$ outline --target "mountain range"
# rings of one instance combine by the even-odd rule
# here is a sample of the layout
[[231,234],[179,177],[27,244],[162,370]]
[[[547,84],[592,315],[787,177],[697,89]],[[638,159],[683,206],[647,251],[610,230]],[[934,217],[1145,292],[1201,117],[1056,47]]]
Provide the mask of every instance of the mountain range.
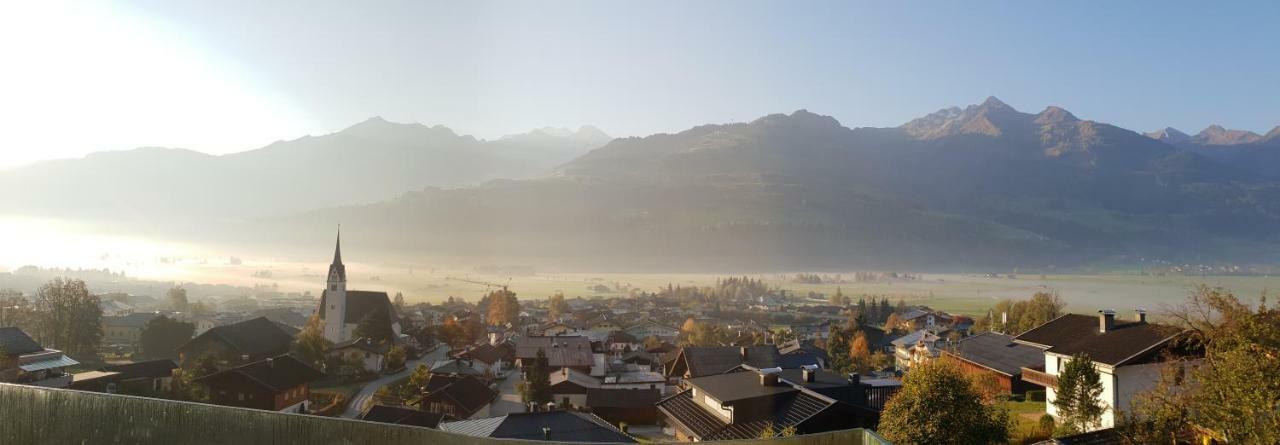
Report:
[[[1279,130],[1259,137],[1214,128],[1193,137],[1171,129],[1144,135],[1106,123],[1082,119],[1057,106],[1027,114],[991,97],[981,104],[944,109],[893,128],[848,128],[832,118],[804,110],[765,116],[750,122],[698,126],[676,133],[614,139],[591,150],[582,149],[606,138],[589,128],[572,133],[549,130],[488,142],[457,136],[444,128],[372,120],[332,135],[284,142],[233,157],[234,173],[183,182],[182,194],[218,196],[220,209],[238,220],[199,231],[202,236],[267,244],[312,245],[329,237],[337,221],[349,237],[390,252],[577,269],[700,271],[727,270],[794,270],[907,267],[922,269],[1040,268],[1151,262],[1275,262],[1280,223]],[[146,176],[144,182],[177,183],[183,175],[162,164],[110,163],[91,155],[42,180],[93,186],[65,176],[91,167]],[[484,159],[442,166],[437,152],[413,147],[447,147]],[[513,152],[538,158],[504,171]],[[204,159],[203,154],[160,150],[167,158]],[[43,167],[39,165],[0,175],[0,183]],[[533,141],[549,141],[538,151],[519,148]],[[26,212],[39,208],[29,203],[8,210]],[[137,199],[124,194],[113,205]],[[290,203],[268,215],[278,201]]]

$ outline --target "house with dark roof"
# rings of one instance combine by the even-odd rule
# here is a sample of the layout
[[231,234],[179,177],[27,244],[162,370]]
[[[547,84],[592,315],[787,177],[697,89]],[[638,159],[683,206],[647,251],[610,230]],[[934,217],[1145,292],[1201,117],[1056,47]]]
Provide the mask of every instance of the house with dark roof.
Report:
[[804,357],[803,360],[814,362],[822,368],[827,368],[829,361],[829,353],[824,349],[819,347],[811,340],[802,340],[797,339],[788,341],[777,346],[780,354],[784,356],[799,356]]
[[256,361],[288,353],[293,339],[291,335],[275,323],[264,317],[258,317],[246,321],[214,327],[190,340],[178,347],[180,365],[187,368],[201,356],[210,355],[214,357],[219,367],[232,366]]
[[65,355],[62,351],[45,348],[20,329],[16,327],[0,327],[0,382],[5,382],[48,387],[65,388],[72,383],[73,377],[65,372],[65,368],[80,363]]
[[775,345],[755,345],[751,346],[687,347],[681,349],[670,362],[665,364],[664,374],[670,378],[687,379],[723,373],[740,365],[744,364],[757,368],[799,368],[806,365],[820,365],[819,360],[809,354],[800,354],[782,355]]
[[444,414],[426,412],[410,407],[379,404],[374,404],[359,415],[358,420],[383,423],[431,428],[437,428],[441,422],[457,420],[452,417]]
[[658,412],[656,404],[661,398],[662,389],[624,389],[602,388],[587,388],[585,396],[585,404],[590,412],[614,425],[624,422],[630,425],[655,425],[658,420]]
[[[862,427],[873,428],[878,421],[878,412],[866,407],[852,405],[782,377],[779,369],[750,369],[745,371],[691,378],[686,381],[689,388],[656,403],[668,425],[673,427],[677,440],[686,442],[711,440],[756,439],[769,426],[775,431],[793,428],[798,435]],[[815,370],[801,370],[802,375]]]
[[348,290],[344,264],[342,263],[339,234],[335,244],[335,252],[327,277],[327,287],[321,292],[318,315],[324,323],[324,337],[334,343],[340,343],[351,339],[358,324],[367,317],[379,323],[386,323],[397,337],[401,334],[401,325],[394,306],[385,291],[370,291]]
[[120,390],[125,393],[152,392],[166,392],[171,390],[173,371],[179,367],[173,360],[167,359],[154,360],[123,364],[106,365],[102,370],[108,372],[118,372],[117,383],[121,386]]
[[553,373],[558,371],[562,368],[572,368],[581,372],[590,373],[592,368],[595,364],[595,357],[590,339],[584,336],[529,336],[517,339],[515,345],[515,358],[517,367],[526,368],[532,365],[538,351],[542,350],[547,358],[549,368]]
[[102,316],[103,336],[102,341],[109,344],[135,344],[140,342],[141,334],[147,323],[160,315],[149,312],[138,312],[120,316]]
[[430,373],[434,375],[464,375],[481,376],[484,374],[477,369],[466,359],[450,359],[435,362],[430,369]]
[[276,411],[299,412],[306,412],[310,383],[322,377],[324,373],[297,359],[286,354],[249,363],[197,378],[196,381],[207,386],[211,404]]
[[429,382],[437,377],[433,374],[427,385],[427,391],[419,399],[410,403],[418,406],[423,411],[447,415],[459,419],[472,419],[485,417],[489,416],[491,403],[498,397],[499,393],[489,386],[486,381],[474,376],[457,376],[441,381],[442,385],[434,385]]
[[488,343],[484,343],[454,354],[454,357],[465,360],[478,371],[492,375],[498,375],[502,369],[510,366],[514,362],[515,354],[514,349],[506,343],[495,345]]
[[1014,394],[1022,394],[1031,389],[1037,389],[1038,386],[1022,381],[1022,368],[1032,368],[1042,365],[1044,360],[1043,351],[1038,348],[1015,342],[1013,336],[994,332],[984,332],[958,341],[953,348],[941,351],[944,356],[957,360],[964,369],[974,372],[987,373],[993,375],[1005,393]]
[[471,436],[504,439],[540,440],[561,443],[579,442],[592,443],[636,443],[634,439],[593,414],[571,411],[557,410],[547,411],[509,414],[504,416],[442,423],[440,429],[447,432]]
[[1097,316],[1066,314],[1014,337],[1012,341],[1042,350],[1043,363],[1035,367],[1025,367],[1021,369],[1023,381],[1046,387],[1046,411],[1057,418],[1057,412],[1054,402],[1056,398],[1057,376],[1065,364],[1075,356],[1082,354],[1088,356],[1102,378],[1103,390],[1099,398],[1105,410],[1096,429],[1109,428],[1116,425],[1117,411],[1127,411],[1135,394],[1148,389],[1157,383],[1160,373],[1159,367],[1168,354],[1195,355],[1198,351],[1186,350],[1175,341],[1186,332],[1176,327],[1146,322],[1146,312],[1138,309],[1132,321],[1117,320],[1113,310],[1101,310]]

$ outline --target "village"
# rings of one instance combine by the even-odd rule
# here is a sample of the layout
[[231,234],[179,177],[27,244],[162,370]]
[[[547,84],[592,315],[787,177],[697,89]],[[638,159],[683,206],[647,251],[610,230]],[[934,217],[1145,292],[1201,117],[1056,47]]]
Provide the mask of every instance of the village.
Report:
[[[1094,314],[1067,313],[1059,296],[1040,293],[1021,301],[1004,301],[983,317],[953,314],[871,296],[792,294],[747,277],[725,277],[714,287],[666,287],[615,298],[551,296],[518,300],[515,288],[495,287],[476,302],[453,297],[439,304],[406,304],[400,295],[349,289],[340,236],[319,299],[294,298],[254,312],[199,314],[175,310],[138,311],[111,300],[99,300],[101,325],[99,352],[114,358],[90,368],[67,353],[77,344],[46,332],[48,325],[0,326],[1,381],[28,385],[199,402],[227,406],[414,426],[473,436],[573,442],[682,442],[784,437],[860,428],[870,431],[905,422],[890,407],[914,372],[943,364],[973,382],[971,388],[985,403],[1010,413],[1001,432],[1010,443],[1110,443],[1138,394],[1160,385],[1162,365],[1204,354],[1179,342],[1186,330],[1149,321],[1143,309],[1122,313],[1104,307]],[[1065,374],[1082,362],[1096,372],[1086,414],[1056,400]]]

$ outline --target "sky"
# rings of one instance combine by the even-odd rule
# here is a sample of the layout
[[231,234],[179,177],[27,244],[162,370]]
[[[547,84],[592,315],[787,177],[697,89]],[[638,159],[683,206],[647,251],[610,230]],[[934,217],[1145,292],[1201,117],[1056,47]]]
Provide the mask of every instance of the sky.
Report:
[[149,146],[181,147],[217,154],[254,149],[275,141],[333,132],[376,115],[394,121],[445,125],[461,133],[489,139],[538,127],[594,125],[617,137],[679,131],[698,124],[742,121],[801,108],[835,117],[847,126],[893,126],[944,107],[977,103],[992,95],[1026,112],[1058,104],[1079,116],[1142,131],[1171,126],[1193,133],[1212,123],[1264,133],[1280,121],[1280,2],[1135,1],[1131,2],[774,2],[740,1],[654,2],[560,1],[553,2],[305,1],[160,1],[84,2],[0,0],[0,168],[100,151]]

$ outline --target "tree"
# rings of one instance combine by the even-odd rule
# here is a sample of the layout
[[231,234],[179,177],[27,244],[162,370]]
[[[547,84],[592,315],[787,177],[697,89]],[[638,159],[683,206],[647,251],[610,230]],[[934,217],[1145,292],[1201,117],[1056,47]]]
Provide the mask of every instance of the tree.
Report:
[[647,337],[643,341],[643,346],[646,350],[648,349],[655,348],[662,345],[663,341],[657,337],[652,335]]
[[894,332],[898,331],[902,321],[897,313],[891,313],[888,317],[885,322],[885,332]]
[[1100,417],[1107,408],[1099,398],[1103,390],[1100,374],[1086,354],[1078,354],[1065,363],[1057,378],[1056,398],[1053,402],[1061,422],[1060,429],[1067,434],[1075,434],[1089,431],[1100,422]]
[[296,337],[291,349],[293,350],[296,356],[317,366],[324,363],[324,357],[325,351],[331,347],[333,344],[324,337],[323,328],[323,323],[318,315],[312,315],[308,320],[306,324]]
[[682,324],[681,328],[681,332],[686,334],[690,334],[695,329],[698,324],[693,317],[685,319],[687,320]]
[[423,391],[431,375],[429,366],[423,364],[419,364],[410,375],[402,389],[400,396],[403,399],[411,399],[416,395],[420,395]]
[[829,297],[829,304],[837,306],[844,306],[845,301],[845,297],[842,292],[841,288],[838,287],[836,292]]
[[403,295],[401,292],[397,292],[394,297],[393,303],[397,311],[403,311],[405,306],[405,300]]
[[388,352],[386,356],[386,361],[385,368],[389,370],[398,370],[404,367],[407,354],[405,348],[401,346],[393,346]]
[[949,360],[932,360],[915,366],[905,377],[901,389],[886,404],[881,416],[878,432],[892,443],[901,444],[986,444],[1007,442],[1011,423],[1007,411],[997,405],[985,405],[971,381],[957,365]]
[[485,298],[488,300],[487,315],[486,321],[489,325],[500,326],[517,322],[519,318],[520,306],[515,293],[505,288],[492,292]]
[[549,298],[548,303],[549,310],[548,311],[548,316],[549,320],[559,320],[562,315],[568,311],[568,307],[565,301],[564,294],[561,292],[557,292]]
[[379,343],[389,343],[394,341],[395,334],[390,321],[390,316],[386,305],[377,305],[374,309],[370,311],[363,317],[359,321],[353,333],[357,337],[363,337]]
[[847,332],[832,324],[829,330],[828,350],[830,357],[830,367],[837,372],[843,374],[850,372],[852,365],[851,359],[849,355],[850,344]]
[[93,354],[102,337],[102,314],[99,297],[91,294],[83,280],[65,280],[61,278],[55,278],[40,287],[37,292],[35,304],[40,320],[40,331],[44,340],[53,347],[74,353]]
[[163,314],[148,321],[145,325],[140,335],[141,352],[144,357],[151,358],[177,358],[176,349],[184,343],[192,338],[195,328],[194,324],[169,318]]
[[[1280,413],[1275,406],[1280,397],[1280,337],[1280,310],[1268,306],[1264,297],[1255,309],[1246,305],[1230,292],[1224,289],[1201,286],[1188,298],[1188,302],[1169,313],[1186,335],[1178,340],[1177,349],[1193,352],[1168,357],[1162,366],[1161,379],[1154,388],[1135,397],[1133,412],[1142,422],[1128,422],[1133,443],[1170,442],[1170,438],[1188,432],[1189,426],[1194,425],[1198,433],[1209,435],[1218,443],[1280,443]],[[1203,352],[1203,360],[1197,360],[1195,352]]]
[[526,376],[527,386],[527,395],[526,399],[539,405],[543,405],[552,401],[552,397],[550,385],[549,365],[545,350],[539,349],[536,354],[535,360]]
[[453,349],[461,349],[466,346],[469,342],[467,338],[467,334],[461,325],[454,318],[448,318],[438,329],[438,335],[441,341],[449,345]]
[[166,300],[168,303],[170,308],[175,311],[184,312],[188,310],[189,305],[188,296],[185,288],[180,286],[176,286],[169,289],[166,293]]
[[849,355],[852,371],[861,374],[866,374],[871,370],[872,366],[871,354],[866,337],[860,330],[856,335],[849,349]]
[[688,343],[695,346],[719,346],[724,336],[719,328],[713,324],[705,323],[696,323],[694,328],[688,337]]

